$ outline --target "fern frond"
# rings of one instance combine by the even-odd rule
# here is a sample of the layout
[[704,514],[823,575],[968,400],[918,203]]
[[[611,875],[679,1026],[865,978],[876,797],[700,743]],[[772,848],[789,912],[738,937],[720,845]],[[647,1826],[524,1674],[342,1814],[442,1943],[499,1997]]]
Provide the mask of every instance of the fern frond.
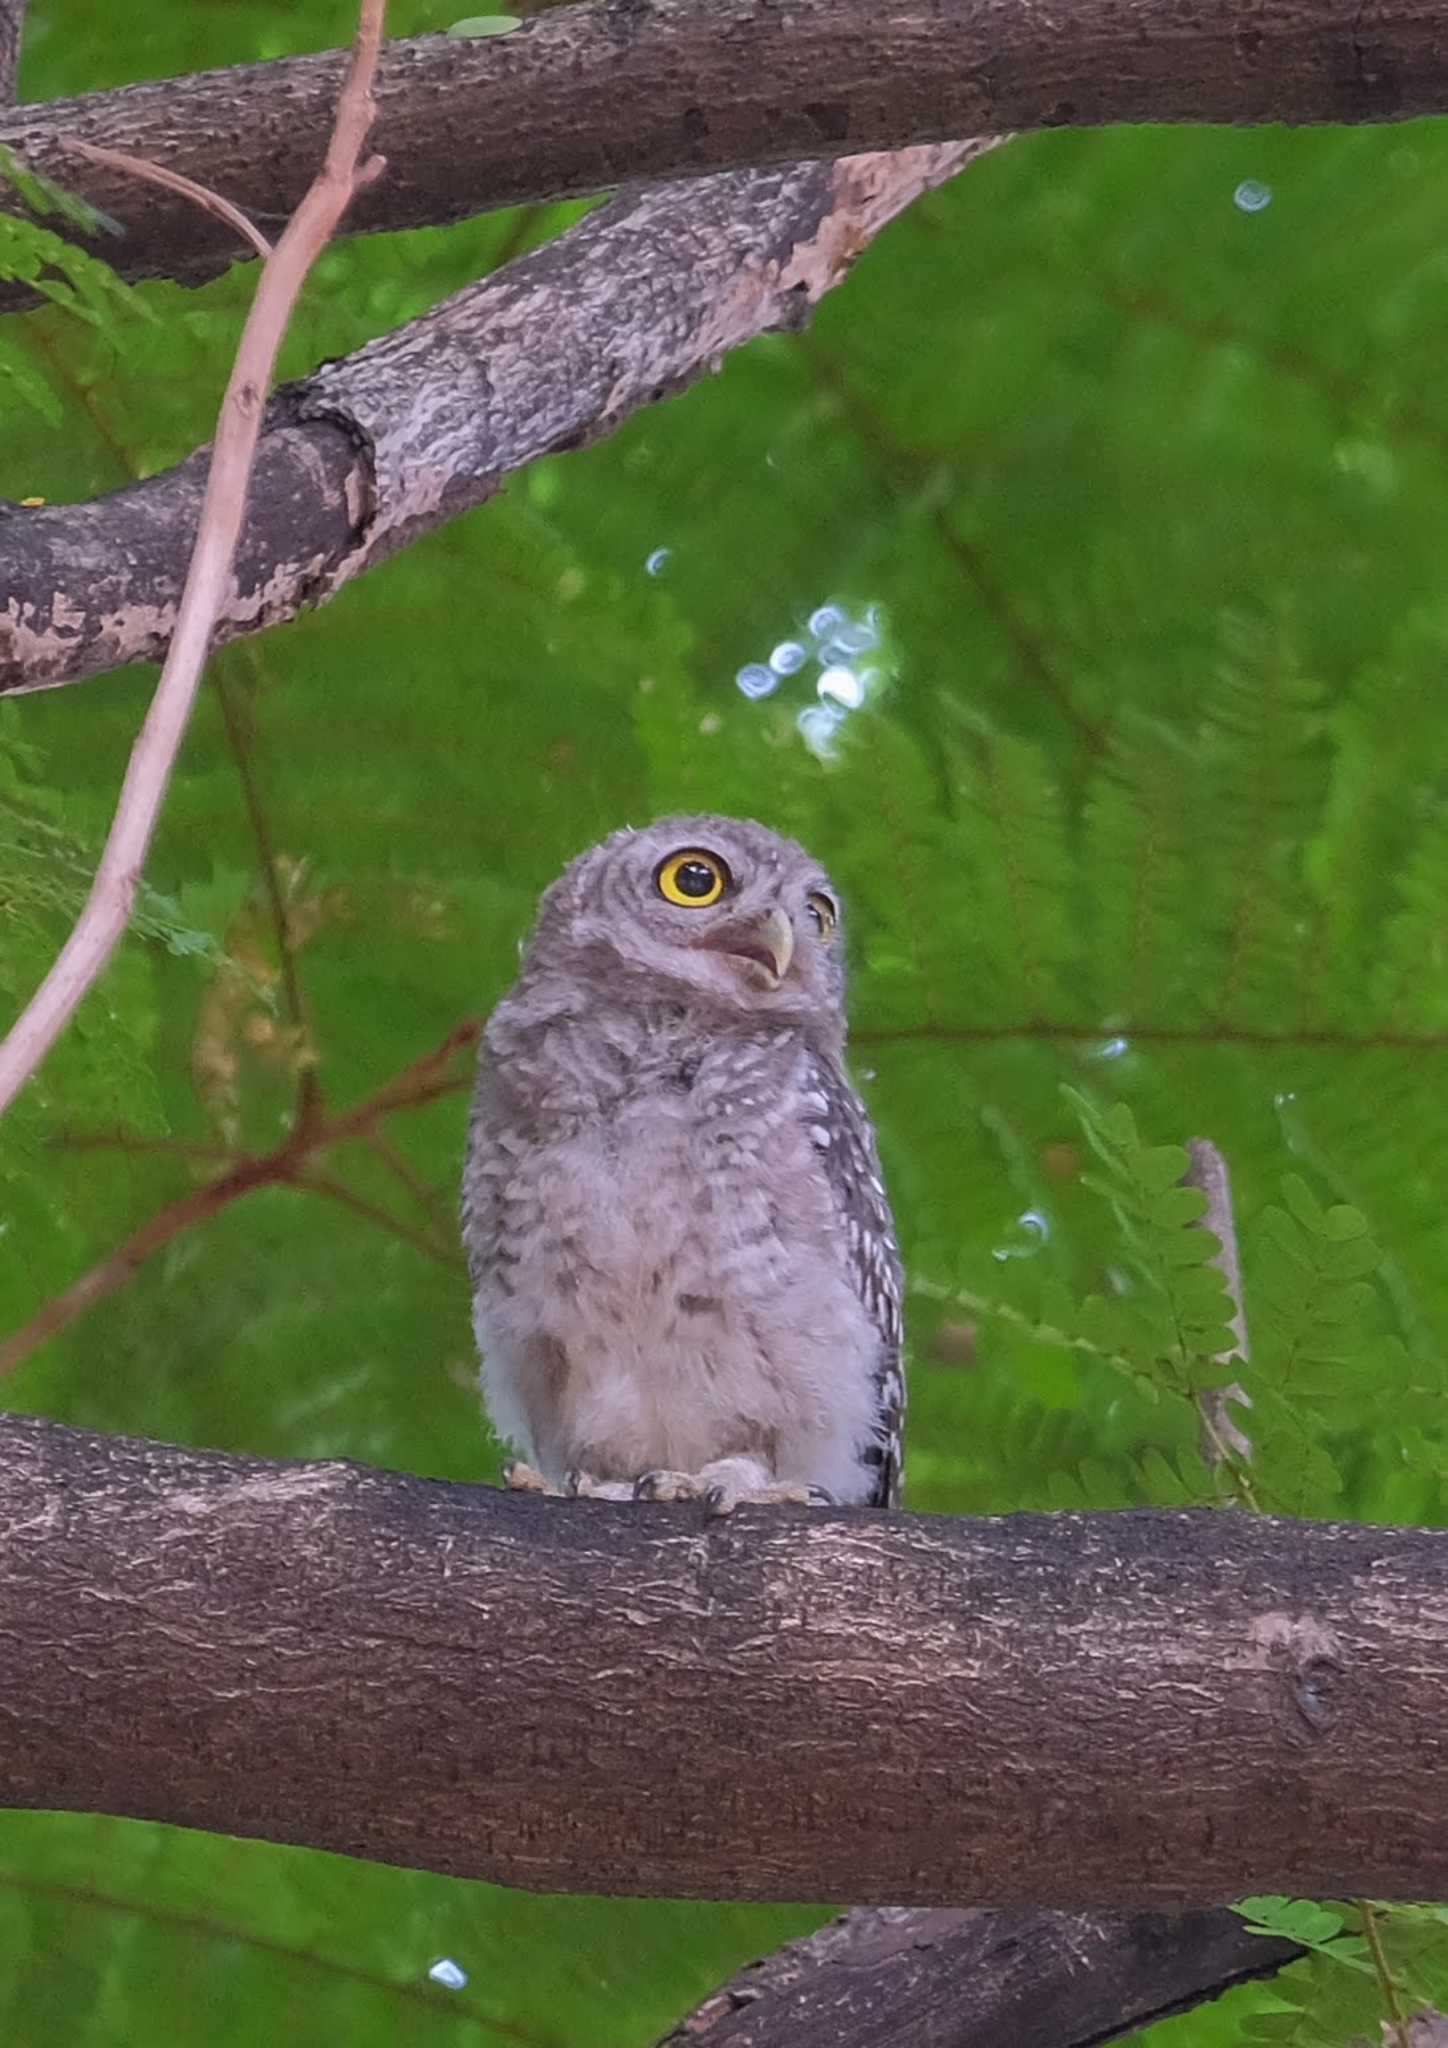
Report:
[[1382,937],[1380,956],[1369,983],[1371,1008],[1399,1031],[1433,1033],[1448,1030],[1448,799],[1440,799],[1420,829],[1394,885],[1399,908],[1388,918]]
[[1138,1301],[1118,1305],[1093,1296],[1082,1311],[1093,1321],[1098,1341],[1116,1331],[1127,1353],[1149,1353],[1151,1366],[1167,1391],[1186,1396],[1233,1379],[1236,1366],[1220,1362],[1234,1351],[1233,1308],[1220,1272],[1209,1262],[1222,1249],[1216,1237],[1200,1226],[1207,1202],[1200,1190],[1180,1185],[1189,1162],[1185,1147],[1144,1145],[1128,1105],[1103,1109],[1077,1089],[1063,1090],[1105,1172],[1087,1181],[1112,1204],[1131,1262],[1145,1286]]
[[119,236],[123,231],[117,222],[84,198],[31,167],[9,147],[0,145],[0,185],[9,185],[24,206],[36,216],[57,215],[85,234],[106,233]]
[[[827,799],[840,844],[854,851],[839,879],[854,912],[855,942],[866,974],[871,999],[892,1022],[926,1025],[977,1005],[989,986],[990,963],[975,886],[977,881],[945,812],[940,779],[913,735],[897,723],[866,710],[853,715],[843,738],[838,766],[827,776]],[[862,816],[875,821],[868,835],[857,831]],[[956,877],[957,886],[941,887],[945,876]]]
[[946,744],[955,808],[953,831],[990,974],[989,997],[993,1011],[1004,1019],[1028,1020],[1060,1014],[1065,998],[1065,971],[1075,957],[1078,939],[1069,904],[1072,866],[1068,850],[1062,794],[1039,746],[1000,731],[982,716],[954,703],[954,735]]
[[1199,897],[1198,859],[1202,822],[1200,757],[1184,736],[1159,721],[1129,716],[1118,725],[1087,789],[1084,817],[1083,869],[1091,884],[1086,914],[1091,934],[1090,956],[1096,999],[1102,1019],[1149,1020],[1173,1014],[1185,1000],[1193,1012],[1201,1008],[1199,964],[1196,958],[1194,899]]
[[[1269,1896],[1242,1899],[1234,1908],[1255,1932],[1288,1940],[1309,1951],[1307,1958],[1275,1978],[1257,2013],[1244,2018],[1241,2037],[1246,2042],[1278,2044],[1278,2048],[1334,2048],[1347,2039],[1382,2040],[1384,1991],[1363,1930],[1361,1906]],[[1442,2008],[1448,1997],[1448,1908],[1386,1903],[1373,1908],[1397,1999],[1407,2012]]]
[[23,283],[46,299],[110,335],[119,317],[132,314],[151,321],[156,317],[145,300],[107,264],[52,231],[0,209],[0,280]]
[[1282,1026],[1285,1019],[1300,1015],[1311,904],[1302,871],[1303,819],[1320,813],[1328,767],[1319,685],[1303,675],[1283,638],[1239,622],[1227,622],[1225,654],[1204,705],[1202,810],[1198,838],[1202,939],[1200,970],[1216,1015],[1228,1024]]
[[1282,1503],[1307,1507],[1341,1491],[1331,1443],[1335,1433],[1350,1433],[1351,1417],[1378,1391],[1387,1394],[1407,1378],[1407,1358],[1400,1341],[1383,1332],[1379,1292],[1371,1283],[1382,1257],[1360,1212],[1345,1203],[1324,1208],[1300,1176],[1289,1176],[1283,1187],[1286,1206],[1266,1209],[1254,1262],[1253,1322],[1255,1354],[1243,1377],[1254,1400],[1254,1434],[1264,1482]]

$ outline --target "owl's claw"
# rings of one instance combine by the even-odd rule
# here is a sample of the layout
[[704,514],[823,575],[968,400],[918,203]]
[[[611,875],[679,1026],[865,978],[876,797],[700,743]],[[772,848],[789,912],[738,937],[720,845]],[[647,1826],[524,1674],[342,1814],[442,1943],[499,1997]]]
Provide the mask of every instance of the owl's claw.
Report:
[[557,1496],[561,1490],[552,1485],[532,1466],[520,1459],[505,1461],[502,1470],[503,1485],[506,1490]]
[[760,1468],[731,1469],[734,1461],[722,1461],[695,1474],[658,1467],[645,1472],[634,1483],[598,1480],[584,1468],[571,1468],[557,1486],[524,1460],[511,1460],[502,1467],[505,1489],[557,1498],[660,1503],[701,1501],[709,1518],[730,1516],[740,1504],[788,1504],[819,1507],[836,1505],[834,1496],[822,1488],[804,1483],[776,1484],[754,1475]]
[[711,1485],[703,1475],[686,1473],[664,1468],[656,1468],[645,1472],[633,1483],[632,1496],[636,1501],[653,1502],[670,1502],[700,1499],[706,1497]]
[[824,1488],[803,1483],[775,1485],[757,1489],[739,1488],[726,1483],[711,1485],[703,1494],[706,1511],[711,1518],[729,1516],[739,1505],[774,1504],[789,1504],[813,1507],[828,1507],[837,1505],[835,1497]]
[[634,1500],[652,1502],[702,1501],[710,1518],[729,1516],[741,1504],[793,1504],[809,1506],[835,1506],[834,1497],[823,1488],[803,1483],[783,1484],[759,1483],[749,1473],[707,1468],[694,1474],[660,1468],[644,1472],[632,1486]]
[[503,1466],[503,1481],[505,1489],[555,1498],[598,1498],[616,1501],[627,1501],[633,1498],[633,1487],[623,1483],[599,1481],[583,1469],[575,1468],[566,1473],[562,1486],[555,1485],[524,1460],[511,1460]]
[[562,1492],[568,1499],[590,1498],[614,1501],[629,1501],[635,1497],[633,1487],[626,1483],[602,1481],[580,1468],[571,1468],[565,1476]]

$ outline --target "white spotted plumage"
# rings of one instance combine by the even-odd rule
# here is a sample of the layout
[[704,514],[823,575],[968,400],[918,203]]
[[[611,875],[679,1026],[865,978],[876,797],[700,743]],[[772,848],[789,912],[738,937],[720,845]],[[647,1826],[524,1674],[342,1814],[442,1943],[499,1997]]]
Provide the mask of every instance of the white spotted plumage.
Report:
[[[578,1469],[615,1494],[651,1477],[727,1476],[731,1498],[830,1496],[840,1501],[892,1506],[898,1497],[903,1410],[901,1265],[870,1123],[844,1072],[843,968],[834,889],[803,849],[749,821],[687,816],[615,835],[575,861],[544,897],[517,983],[490,1018],[473,1116],[463,1210],[486,1398],[498,1431],[551,1484]],[[665,896],[660,876],[691,849],[705,858],[683,881],[702,893],[712,861],[726,880],[708,903]]]

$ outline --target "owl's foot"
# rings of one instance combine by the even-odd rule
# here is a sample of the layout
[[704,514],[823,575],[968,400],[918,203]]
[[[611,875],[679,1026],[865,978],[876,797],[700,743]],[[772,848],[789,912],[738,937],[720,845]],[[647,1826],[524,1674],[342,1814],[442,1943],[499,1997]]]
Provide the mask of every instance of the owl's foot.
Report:
[[812,1507],[830,1507],[838,1504],[834,1496],[827,1490],[816,1485],[798,1482],[775,1484],[760,1488],[738,1488],[725,1483],[714,1484],[705,1494],[706,1509],[710,1516],[722,1517],[731,1514],[737,1506],[761,1504],[791,1504]]
[[703,1499],[710,1483],[699,1474],[693,1474],[662,1468],[657,1468],[645,1472],[633,1483],[632,1496],[635,1500],[647,1502],[671,1502]]
[[635,1498],[635,1489],[630,1483],[602,1481],[580,1468],[573,1468],[566,1474],[562,1491],[567,1498],[590,1498],[614,1501],[630,1501]]
[[504,1463],[502,1476],[505,1489],[557,1498],[595,1498],[616,1501],[630,1501],[636,1496],[630,1483],[601,1481],[582,1469],[574,1468],[566,1474],[562,1485],[555,1485],[533,1466],[522,1460],[512,1460]]
[[600,1481],[585,1470],[575,1468],[566,1473],[562,1485],[555,1485],[533,1466],[522,1460],[512,1460],[504,1463],[502,1475],[505,1489],[557,1498],[595,1498],[616,1501],[630,1501],[635,1497],[633,1486],[629,1483]]
[[710,1517],[725,1517],[743,1504],[794,1504],[810,1506],[835,1506],[834,1497],[823,1488],[803,1483],[777,1483],[759,1462],[745,1457],[712,1461],[695,1474],[659,1468],[643,1473],[632,1487],[632,1498],[648,1502],[702,1501]]
[[547,1495],[558,1496],[562,1490],[554,1486],[532,1466],[520,1459],[505,1461],[502,1470],[503,1485],[506,1490]]

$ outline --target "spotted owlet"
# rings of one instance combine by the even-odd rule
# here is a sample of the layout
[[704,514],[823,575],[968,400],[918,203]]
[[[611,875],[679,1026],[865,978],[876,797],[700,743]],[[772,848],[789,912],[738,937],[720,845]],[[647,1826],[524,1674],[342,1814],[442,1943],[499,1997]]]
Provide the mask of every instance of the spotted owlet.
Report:
[[901,1264],[870,1123],[844,1072],[843,963],[838,899],[827,876],[801,847],[750,821],[690,815],[618,832],[574,861],[544,896],[518,980],[487,1023],[464,1185],[463,1215],[486,1400],[498,1432],[520,1453],[509,1483],[541,1490],[648,1499],[703,1498],[716,1513],[749,1499],[894,1505],[902,1472]]

